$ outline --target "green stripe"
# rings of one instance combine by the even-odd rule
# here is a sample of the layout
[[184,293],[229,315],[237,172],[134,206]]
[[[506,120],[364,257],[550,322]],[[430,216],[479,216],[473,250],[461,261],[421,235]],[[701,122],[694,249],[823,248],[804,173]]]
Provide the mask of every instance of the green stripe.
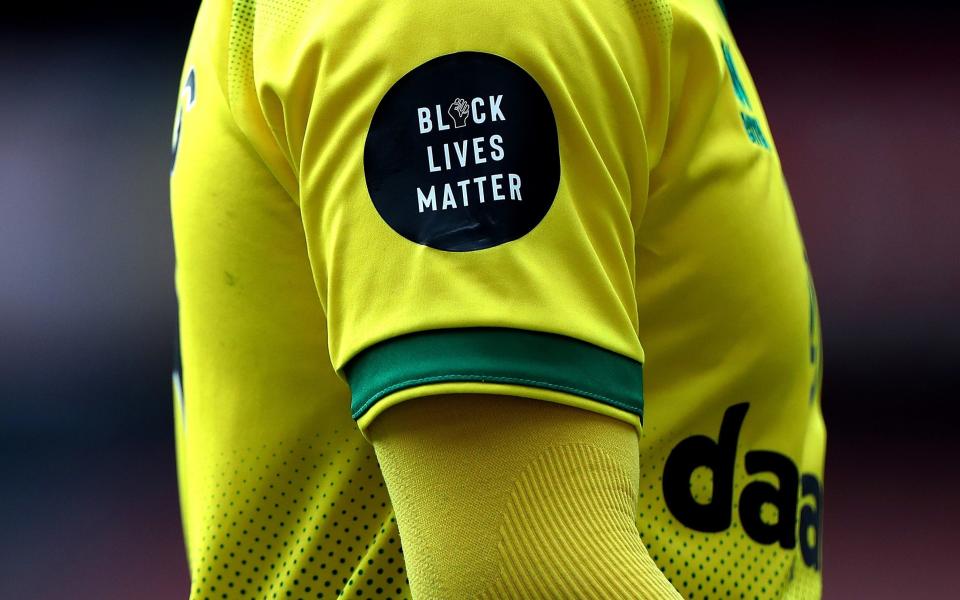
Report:
[[723,0],[718,0],[718,3],[725,17],[727,17],[727,10],[725,4]]
[[465,328],[426,331],[393,338],[365,350],[349,362],[344,370],[352,392],[351,410],[354,419],[360,418],[379,400],[396,391],[423,384],[446,382],[484,382],[522,385],[570,393],[601,402],[637,415],[642,419],[643,407],[642,364],[625,356],[570,337],[553,334],[506,328]]

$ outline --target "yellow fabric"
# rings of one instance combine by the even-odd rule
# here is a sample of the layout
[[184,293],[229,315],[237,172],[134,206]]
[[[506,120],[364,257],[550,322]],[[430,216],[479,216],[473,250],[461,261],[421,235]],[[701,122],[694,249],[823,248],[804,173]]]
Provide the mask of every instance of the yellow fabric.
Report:
[[370,436],[396,509],[414,596],[419,600],[495,599],[546,600],[561,598],[620,600],[681,598],[649,557],[637,530],[638,437],[635,429],[620,421],[574,408],[529,399],[464,394],[404,403],[387,411],[371,425]]
[[[606,404],[571,394],[547,389],[516,385],[489,383],[484,383],[483,387],[484,393],[508,396],[530,398],[582,409],[622,421],[635,427],[639,432],[641,428],[640,420],[636,415]],[[379,402],[361,418],[356,421],[362,431],[366,431],[378,416],[391,407],[402,403],[410,399],[431,396],[458,394],[467,394],[477,387],[475,383],[452,382],[423,385],[407,388],[392,394]]]
[[[183,414],[177,418],[178,456],[194,598],[249,597],[409,598],[393,509],[375,457],[351,418],[344,368],[359,352],[407,333],[459,327],[507,327],[575,338],[644,363],[646,411],[640,448],[638,528],[651,556],[684,597],[819,598],[819,534],[825,437],[820,408],[819,318],[794,211],[760,99],[719,7],[713,0],[558,2],[554,0],[467,3],[274,0],[204,0],[187,54],[178,109],[171,188],[183,365]],[[443,252],[407,241],[388,226],[371,204],[363,173],[363,143],[377,105],[397,79],[436,56],[468,50],[504,56],[534,78],[549,100],[557,122],[561,175],[557,196],[542,222],[518,240],[475,252]],[[693,498],[682,511],[668,501],[664,481]],[[432,392],[425,386],[381,399],[385,407]],[[518,386],[510,394],[563,403],[563,398]],[[461,383],[458,393],[486,393],[492,383]],[[584,399],[582,408],[636,421]],[[696,504],[719,508],[698,521]],[[714,461],[715,473],[695,462]]]
[[[436,1],[355,4],[326,16],[327,37],[302,44],[294,53],[268,36],[254,46],[254,72],[263,72],[261,95],[292,98],[297,105],[264,114],[273,133],[282,137],[277,146],[305,159],[300,165],[298,198],[318,291],[326,310],[332,363],[338,369],[363,348],[401,334],[429,329],[487,326],[529,329],[571,336],[643,361],[643,354],[637,333],[631,212],[643,209],[631,186],[636,173],[646,172],[640,113],[624,110],[611,120],[610,105],[634,106],[640,82],[627,80],[612,49],[596,43],[579,29],[591,26],[590,19],[603,17],[611,35],[628,36],[635,26],[608,9],[595,16],[584,4],[551,2],[478,4],[465,9]],[[541,224],[520,240],[477,252],[441,252],[417,245],[392,232],[371,204],[363,174],[361,155],[372,113],[389,87],[410,70],[432,58],[464,49],[488,51],[513,61],[536,79],[551,101],[558,123],[562,177],[556,200]],[[642,44],[622,44],[623,59],[642,65]],[[304,78],[320,80],[319,94],[303,95]],[[583,62],[592,64],[590,84],[577,82]],[[306,55],[332,48],[329,60],[310,61]],[[277,68],[280,64],[314,66],[309,69]],[[289,131],[303,132],[303,141],[285,136]],[[563,268],[556,268],[557,256],[564,256]]]

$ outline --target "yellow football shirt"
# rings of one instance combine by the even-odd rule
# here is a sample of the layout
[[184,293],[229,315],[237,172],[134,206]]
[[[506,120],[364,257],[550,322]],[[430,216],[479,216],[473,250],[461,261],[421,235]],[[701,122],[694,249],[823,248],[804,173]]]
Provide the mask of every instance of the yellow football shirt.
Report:
[[361,432],[388,407],[421,396],[465,392],[521,396],[576,406],[642,426],[639,531],[657,563],[685,598],[819,598],[824,429],[820,409],[820,332],[815,297],[793,208],[761,102],[718,3],[706,0],[487,3],[266,0],[204,0],[187,54],[174,130],[171,187],[183,367],[175,374],[178,458],[193,598],[409,598],[396,522],[376,460]]

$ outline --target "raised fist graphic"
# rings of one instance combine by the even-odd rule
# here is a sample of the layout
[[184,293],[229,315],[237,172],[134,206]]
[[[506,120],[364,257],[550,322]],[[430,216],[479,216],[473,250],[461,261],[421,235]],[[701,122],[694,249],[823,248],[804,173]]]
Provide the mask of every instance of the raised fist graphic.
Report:
[[466,126],[466,122],[469,117],[470,111],[467,101],[461,98],[457,98],[450,106],[448,110],[449,116],[453,119],[455,128],[461,128]]

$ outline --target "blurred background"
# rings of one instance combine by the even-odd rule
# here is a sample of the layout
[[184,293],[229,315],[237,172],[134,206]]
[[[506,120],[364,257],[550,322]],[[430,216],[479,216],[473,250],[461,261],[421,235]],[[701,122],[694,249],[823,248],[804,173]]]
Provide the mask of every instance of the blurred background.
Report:
[[[91,1],[65,8],[19,3],[0,12],[0,520],[0,599],[185,599],[188,586],[177,503],[169,380],[175,325],[172,248],[167,193],[170,140],[181,65],[198,2],[121,3]],[[761,93],[794,195],[820,297],[826,362],[823,401],[830,434],[825,496],[825,599],[955,598],[960,526],[960,443],[954,422],[960,337],[960,163],[960,52],[956,8],[929,3],[909,8],[901,2],[773,2],[727,0],[730,20]]]

